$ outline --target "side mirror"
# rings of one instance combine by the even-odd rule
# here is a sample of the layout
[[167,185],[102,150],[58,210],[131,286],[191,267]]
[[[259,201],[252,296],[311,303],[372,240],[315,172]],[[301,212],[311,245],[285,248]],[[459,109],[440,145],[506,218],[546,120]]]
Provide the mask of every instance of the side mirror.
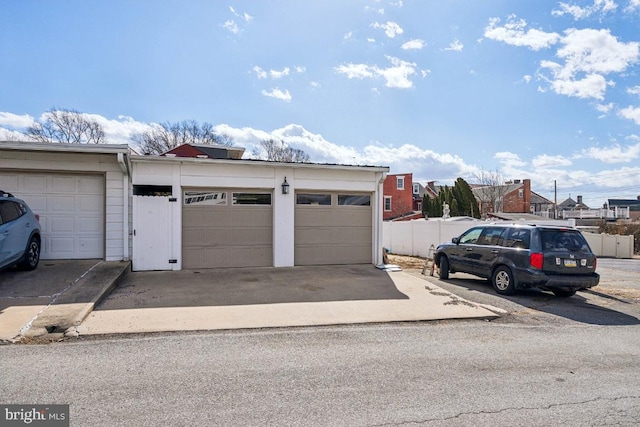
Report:
[[452,243],[456,244],[456,246],[459,242],[459,237],[455,237],[453,238],[452,239]]

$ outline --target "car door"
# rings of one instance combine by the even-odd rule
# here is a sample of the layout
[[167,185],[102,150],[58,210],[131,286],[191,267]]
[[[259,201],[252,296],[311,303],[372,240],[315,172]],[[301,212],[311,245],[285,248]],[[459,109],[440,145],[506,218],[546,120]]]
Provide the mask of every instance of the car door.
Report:
[[477,251],[477,246],[478,240],[483,230],[483,227],[475,227],[468,230],[459,237],[456,242],[450,253],[450,266],[453,271],[475,274],[475,258],[479,255]]
[[0,265],[4,266],[13,262],[20,258],[26,247],[30,229],[27,224],[23,224],[20,220],[23,212],[15,202],[5,200],[0,202]]
[[476,256],[474,259],[474,266],[475,274],[481,277],[490,277],[492,272],[493,267],[500,254],[502,249],[502,245],[506,227],[486,227],[481,234],[478,241],[478,244],[475,250]]

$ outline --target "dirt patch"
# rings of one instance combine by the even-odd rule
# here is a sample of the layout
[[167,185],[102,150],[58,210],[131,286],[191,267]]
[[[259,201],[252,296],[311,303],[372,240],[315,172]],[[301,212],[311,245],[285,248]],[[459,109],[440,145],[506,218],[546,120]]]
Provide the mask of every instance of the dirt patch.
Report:
[[389,265],[390,264],[395,264],[399,266],[404,269],[418,269],[422,270],[425,264],[425,258],[409,256],[400,255],[392,254],[387,255]]

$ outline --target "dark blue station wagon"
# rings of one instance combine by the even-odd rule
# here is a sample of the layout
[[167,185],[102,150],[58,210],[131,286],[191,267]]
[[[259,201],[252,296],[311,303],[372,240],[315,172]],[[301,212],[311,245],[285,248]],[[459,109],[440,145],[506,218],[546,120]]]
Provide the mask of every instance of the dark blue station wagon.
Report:
[[497,293],[510,296],[520,289],[535,288],[551,291],[557,296],[570,297],[580,290],[596,286],[599,282],[599,275],[595,272],[597,260],[584,237],[578,230],[566,227],[531,225],[520,225],[488,224],[471,228],[458,237],[452,239],[452,243],[443,243],[437,247],[434,259],[441,279],[448,279],[451,273],[462,272],[489,279]]

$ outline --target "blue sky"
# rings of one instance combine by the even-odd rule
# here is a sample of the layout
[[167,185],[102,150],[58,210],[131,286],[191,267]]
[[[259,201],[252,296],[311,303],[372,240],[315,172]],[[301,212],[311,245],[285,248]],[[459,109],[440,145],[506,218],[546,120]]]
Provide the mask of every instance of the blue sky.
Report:
[[263,138],[278,138],[309,153],[313,162],[378,165],[390,166],[392,173],[413,173],[414,180],[448,184],[461,176],[472,183],[479,171],[499,171],[505,179],[532,179],[532,190],[553,200],[554,179],[558,187],[558,201],[581,195],[590,207],[599,207],[609,198],[636,198],[640,189],[640,0],[547,1],[543,0],[450,0],[196,1],[158,0],[62,1],[0,0],[0,139],[15,139],[20,131],[54,107],[79,110],[101,122],[113,143],[127,143],[132,135],[165,121],[194,120],[211,123],[250,153]]

